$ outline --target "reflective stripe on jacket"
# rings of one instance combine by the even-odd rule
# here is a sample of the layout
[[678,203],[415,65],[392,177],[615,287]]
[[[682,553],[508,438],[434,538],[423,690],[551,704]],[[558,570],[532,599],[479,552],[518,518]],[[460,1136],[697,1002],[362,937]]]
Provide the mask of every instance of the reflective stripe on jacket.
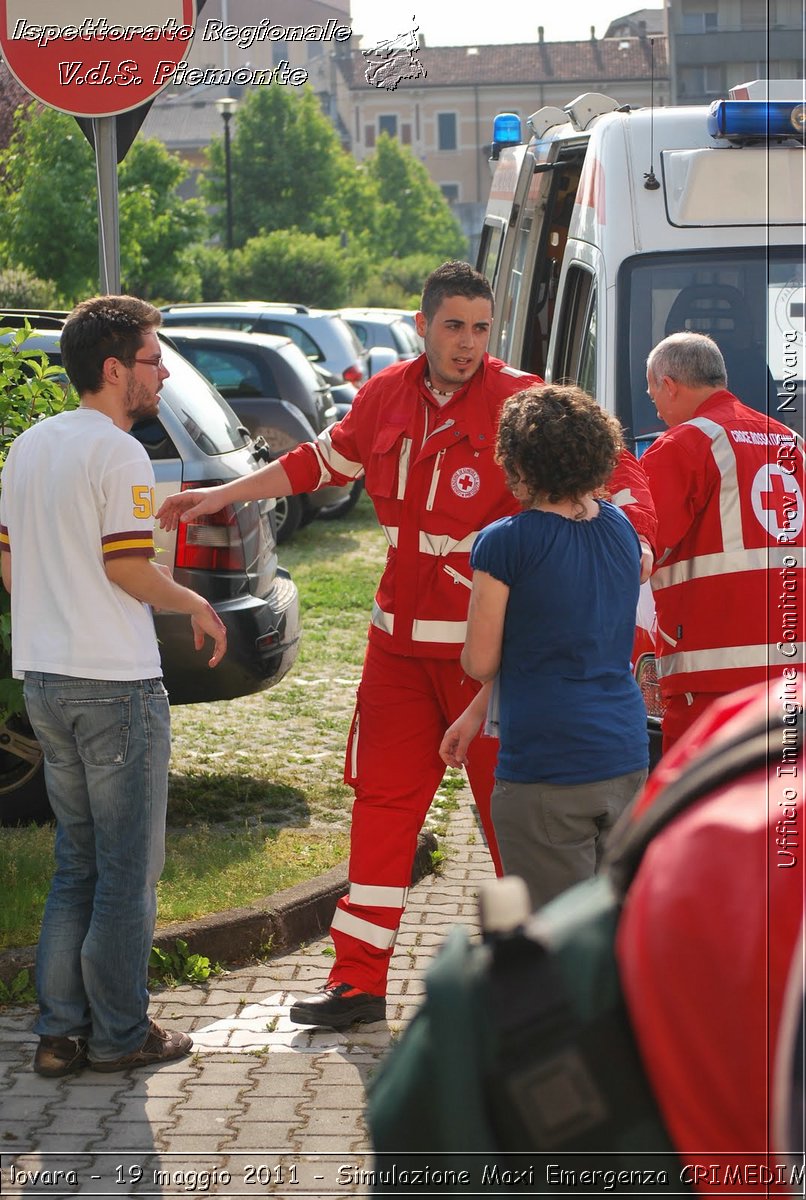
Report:
[[785,426],[747,407],[725,390],[711,395],[692,419],[668,430],[647,450],[642,459],[658,512],[659,555],[652,583],[658,621],[657,660],[662,692],[668,696],[686,692],[731,692],[803,661],[804,531],[804,460],[802,441]]

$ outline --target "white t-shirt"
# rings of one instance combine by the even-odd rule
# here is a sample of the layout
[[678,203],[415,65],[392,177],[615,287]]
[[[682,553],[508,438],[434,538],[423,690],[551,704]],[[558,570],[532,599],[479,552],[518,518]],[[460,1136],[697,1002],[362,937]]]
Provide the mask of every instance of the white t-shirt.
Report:
[[161,677],[162,669],[150,608],[109,581],[103,562],[124,553],[153,557],[153,518],[154,474],[142,445],[97,410],[81,408],[42,420],[24,432],[12,444],[3,470],[0,497],[0,546],[11,550],[12,574],[12,669],[18,679],[30,670],[93,679],[135,680]]

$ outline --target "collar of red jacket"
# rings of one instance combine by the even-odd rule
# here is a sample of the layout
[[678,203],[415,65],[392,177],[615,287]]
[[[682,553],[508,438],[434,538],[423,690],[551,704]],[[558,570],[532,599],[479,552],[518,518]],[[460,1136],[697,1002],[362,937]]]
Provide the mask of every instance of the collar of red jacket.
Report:
[[716,408],[721,406],[727,401],[736,404],[742,402],[727,389],[718,389],[710,394],[698,407],[693,414],[693,418],[704,415]]
[[[445,420],[451,419],[454,423],[452,428],[454,436],[466,436],[475,449],[494,448],[498,412],[500,405],[496,389],[491,388],[491,363],[496,362],[486,352],[477,371],[439,410],[445,414]],[[425,378],[428,362],[424,353],[408,364],[404,372],[404,378],[424,396],[430,404],[437,405],[425,383]]]

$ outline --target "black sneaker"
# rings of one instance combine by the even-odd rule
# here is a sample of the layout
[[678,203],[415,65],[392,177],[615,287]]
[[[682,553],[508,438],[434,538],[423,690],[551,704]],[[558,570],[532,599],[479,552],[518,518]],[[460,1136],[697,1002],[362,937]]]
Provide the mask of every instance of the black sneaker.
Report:
[[315,995],[296,1001],[290,1009],[290,1019],[298,1024],[340,1029],[362,1022],[370,1023],[386,1020],[386,997],[363,993],[346,982],[327,986]]
[[89,1062],[90,1068],[97,1072],[110,1072],[146,1066],[156,1066],[186,1056],[192,1048],[192,1039],[182,1032],[165,1030],[152,1020],[145,1040],[139,1049],[113,1060],[97,1060]]
[[87,1044],[85,1039],[44,1035],[40,1037],[33,1064],[34,1071],[43,1076],[53,1078],[64,1076],[82,1070],[87,1064]]

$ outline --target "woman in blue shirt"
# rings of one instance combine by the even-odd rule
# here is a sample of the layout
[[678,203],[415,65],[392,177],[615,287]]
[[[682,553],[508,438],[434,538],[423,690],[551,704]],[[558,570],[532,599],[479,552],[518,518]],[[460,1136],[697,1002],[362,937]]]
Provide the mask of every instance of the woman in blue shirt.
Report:
[[[602,854],[603,838],[647,777],[648,751],[645,708],[630,665],[641,564],[641,546],[632,525],[618,507],[594,497],[611,473],[622,446],[620,424],[578,388],[547,385],[522,391],[504,403],[495,454],[523,511],[493,523],[480,533],[472,550],[473,585],[462,664],[469,676],[489,683],[498,676],[497,716],[500,745],[491,811],[505,871],[525,878],[535,908],[573,884],[594,874]],[[440,752],[450,766],[462,765],[468,744],[481,725],[491,690],[488,685],[446,733]]]

